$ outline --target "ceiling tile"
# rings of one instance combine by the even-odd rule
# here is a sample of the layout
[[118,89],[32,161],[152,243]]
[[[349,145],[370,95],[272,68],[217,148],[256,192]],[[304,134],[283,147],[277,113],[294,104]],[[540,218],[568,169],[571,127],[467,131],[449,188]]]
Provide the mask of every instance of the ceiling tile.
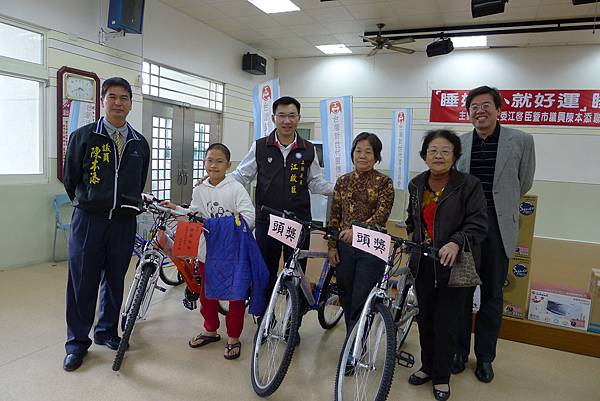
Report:
[[316,20],[320,22],[329,23],[339,21],[353,21],[354,19],[353,15],[344,7],[330,7],[332,8],[317,9],[307,10],[306,13],[311,16]]
[[259,29],[277,27],[281,26],[277,21],[266,15],[253,16],[245,17],[239,17],[238,20],[252,29]]
[[600,5],[598,9],[599,13],[596,13],[596,4],[590,4],[573,6],[571,2],[569,1],[559,5],[554,4],[540,6],[537,15],[537,19],[558,19],[565,18],[588,17],[592,17],[600,13]]
[[278,45],[278,46],[287,48],[300,47],[305,47],[310,45],[310,43],[302,38],[295,36],[287,35],[289,36],[274,39]]
[[301,11],[299,12],[279,13],[275,14],[271,14],[271,17],[282,25],[285,26],[302,25],[316,23],[316,21],[310,16],[306,13]]
[[265,13],[251,3],[246,0],[239,0],[231,1],[232,0],[214,3],[214,7],[216,8],[224,14],[229,17],[237,17],[259,15],[264,15]]
[[464,11],[460,12],[450,12],[442,13],[443,26],[463,25],[470,24],[474,24],[475,22],[472,17],[470,11]]
[[290,0],[295,4],[303,10],[314,9],[314,8],[321,9],[332,7],[335,7],[339,5],[339,1],[322,2],[319,0]]
[[410,15],[428,13],[436,13],[440,12],[440,8],[436,0],[401,0],[397,1],[390,2],[390,4],[395,13],[400,16],[405,15]]
[[278,38],[282,36],[286,36],[290,34],[289,29],[286,27],[281,26],[279,27],[268,28],[260,29],[256,29],[256,31],[263,35],[266,38]]
[[348,45],[360,45],[364,43],[362,38],[358,35],[362,35],[363,32],[359,32],[355,33],[348,33],[338,34],[334,35],[338,42],[338,43],[342,43]]
[[391,6],[387,3],[374,3],[372,4],[364,4],[347,6],[348,11],[357,19],[371,19],[388,18],[394,16],[394,12]]
[[[437,6],[440,11],[444,13],[453,13],[465,11],[471,12],[470,1],[460,0],[437,0]],[[540,0],[535,0],[538,1]]]
[[301,36],[314,34],[315,35],[321,34],[325,35],[330,33],[323,25],[319,24],[308,24],[310,25],[292,26],[291,25],[290,30],[297,34]]
[[219,10],[213,6],[209,5],[199,5],[197,6],[191,6],[186,9],[185,13],[201,21],[205,21],[219,19],[224,19],[228,17]]
[[362,24],[358,21],[341,21],[339,22],[334,22],[326,24],[328,31],[335,34],[340,33],[346,33],[359,31],[363,31]]
[[262,39],[266,39],[264,35],[254,30],[241,30],[239,31],[233,31],[227,32],[227,36],[228,35],[245,43],[249,43],[251,41],[257,41]]
[[242,30],[249,29],[249,27],[238,20],[233,18],[227,18],[225,19],[212,20],[205,22],[210,26],[218,30],[223,32],[234,31],[238,31]]
[[258,39],[260,40],[256,40],[248,41],[248,44],[253,47],[261,50],[264,48],[268,48],[279,47],[279,43],[276,40],[272,39]]
[[399,21],[405,29],[412,29],[442,26],[444,22],[440,13],[434,14],[422,14],[407,16],[399,19]]
[[313,45],[337,44],[340,43],[336,37],[332,35],[309,35],[307,36],[303,36],[303,39],[309,43]]
[[[489,16],[489,21],[493,23],[496,22],[502,22],[525,21],[529,20],[531,21],[535,20],[538,12],[538,7],[512,7],[509,9],[507,8],[504,13]],[[480,23],[477,18],[473,20],[477,22],[475,23]]]

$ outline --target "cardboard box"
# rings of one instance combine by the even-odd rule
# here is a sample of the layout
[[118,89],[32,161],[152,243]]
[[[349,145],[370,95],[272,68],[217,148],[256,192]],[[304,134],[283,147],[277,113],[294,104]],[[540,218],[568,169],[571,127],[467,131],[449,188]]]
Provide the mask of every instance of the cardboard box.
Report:
[[531,257],[531,249],[533,241],[536,214],[538,199],[537,195],[526,195],[521,198],[519,206],[519,232],[515,252],[515,256],[524,257]]
[[589,295],[586,291],[561,287],[549,286],[543,284],[535,283],[532,284],[529,309],[529,320],[533,320],[560,326],[586,331],[588,326],[591,302]]
[[589,322],[588,331],[593,332],[600,333],[600,268],[598,269],[593,268],[591,273],[591,277],[590,281],[589,290],[591,298],[591,308]]
[[529,286],[531,267],[531,253],[538,199],[537,195],[526,195],[521,198],[519,205],[519,231],[515,253],[509,261],[508,268],[507,278],[504,284],[504,294],[503,311],[504,315],[517,318],[526,318],[529,301]]
[[530,258],[520,257],[514,257],[509,260],[507,278],[504,284],[503,307],[503,311],[504,315],[522,319],[527,317],[527,308],[529,304],[529,291],[531,262]]

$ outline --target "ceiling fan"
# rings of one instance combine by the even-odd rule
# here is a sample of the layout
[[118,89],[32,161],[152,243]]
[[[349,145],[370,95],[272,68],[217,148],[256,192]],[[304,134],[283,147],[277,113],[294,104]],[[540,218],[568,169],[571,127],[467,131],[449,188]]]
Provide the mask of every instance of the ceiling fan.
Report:
[[348,46],[351,47],[374,47],[367,56],[372,56],[376,54],[379,50],[386,49],[403,53],[407,54],[411,54],[415,52],[415,50],[408,48],[396,46],[401,44],[412,43],[415,41],[413,38],[405,38],[396,40],[392,40],[386,37],[383,37],[381,33],[383,28],[385,24],[380,22],[377,26],[379,30],[378,34],[374,37],[368,37],[361,35],[359,35],[363,40],[369,43],[369,45],[363,46]]

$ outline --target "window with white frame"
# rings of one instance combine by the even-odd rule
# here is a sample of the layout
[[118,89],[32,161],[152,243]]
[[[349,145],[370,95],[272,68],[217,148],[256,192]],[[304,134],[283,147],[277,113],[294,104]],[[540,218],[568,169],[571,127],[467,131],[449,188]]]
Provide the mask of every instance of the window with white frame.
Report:
[[142,93],[144,94],[182,102],[212,110],[219,111],[223,110],[224,87],[223,84],[209,79],[187,73],[181,72],[152,62],[144,61],[142,73]]
[[0,127],[0,144],[0,176],[40,175],[44,173],[43,148],[44,150],[43,127],[44,86],[47,79],[47,74],[44,56],[45,52],[44,34],[34,29],[8,20],[0,19]]

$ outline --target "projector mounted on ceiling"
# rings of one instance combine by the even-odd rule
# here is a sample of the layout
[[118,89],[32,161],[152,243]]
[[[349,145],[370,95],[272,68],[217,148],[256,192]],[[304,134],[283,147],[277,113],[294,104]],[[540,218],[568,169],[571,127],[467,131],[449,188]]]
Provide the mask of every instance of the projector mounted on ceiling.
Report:
[[505,4],[509,0],[472,0],[471,3],[472,17],[474,18],[496,14],[503,13],[505,10]]

